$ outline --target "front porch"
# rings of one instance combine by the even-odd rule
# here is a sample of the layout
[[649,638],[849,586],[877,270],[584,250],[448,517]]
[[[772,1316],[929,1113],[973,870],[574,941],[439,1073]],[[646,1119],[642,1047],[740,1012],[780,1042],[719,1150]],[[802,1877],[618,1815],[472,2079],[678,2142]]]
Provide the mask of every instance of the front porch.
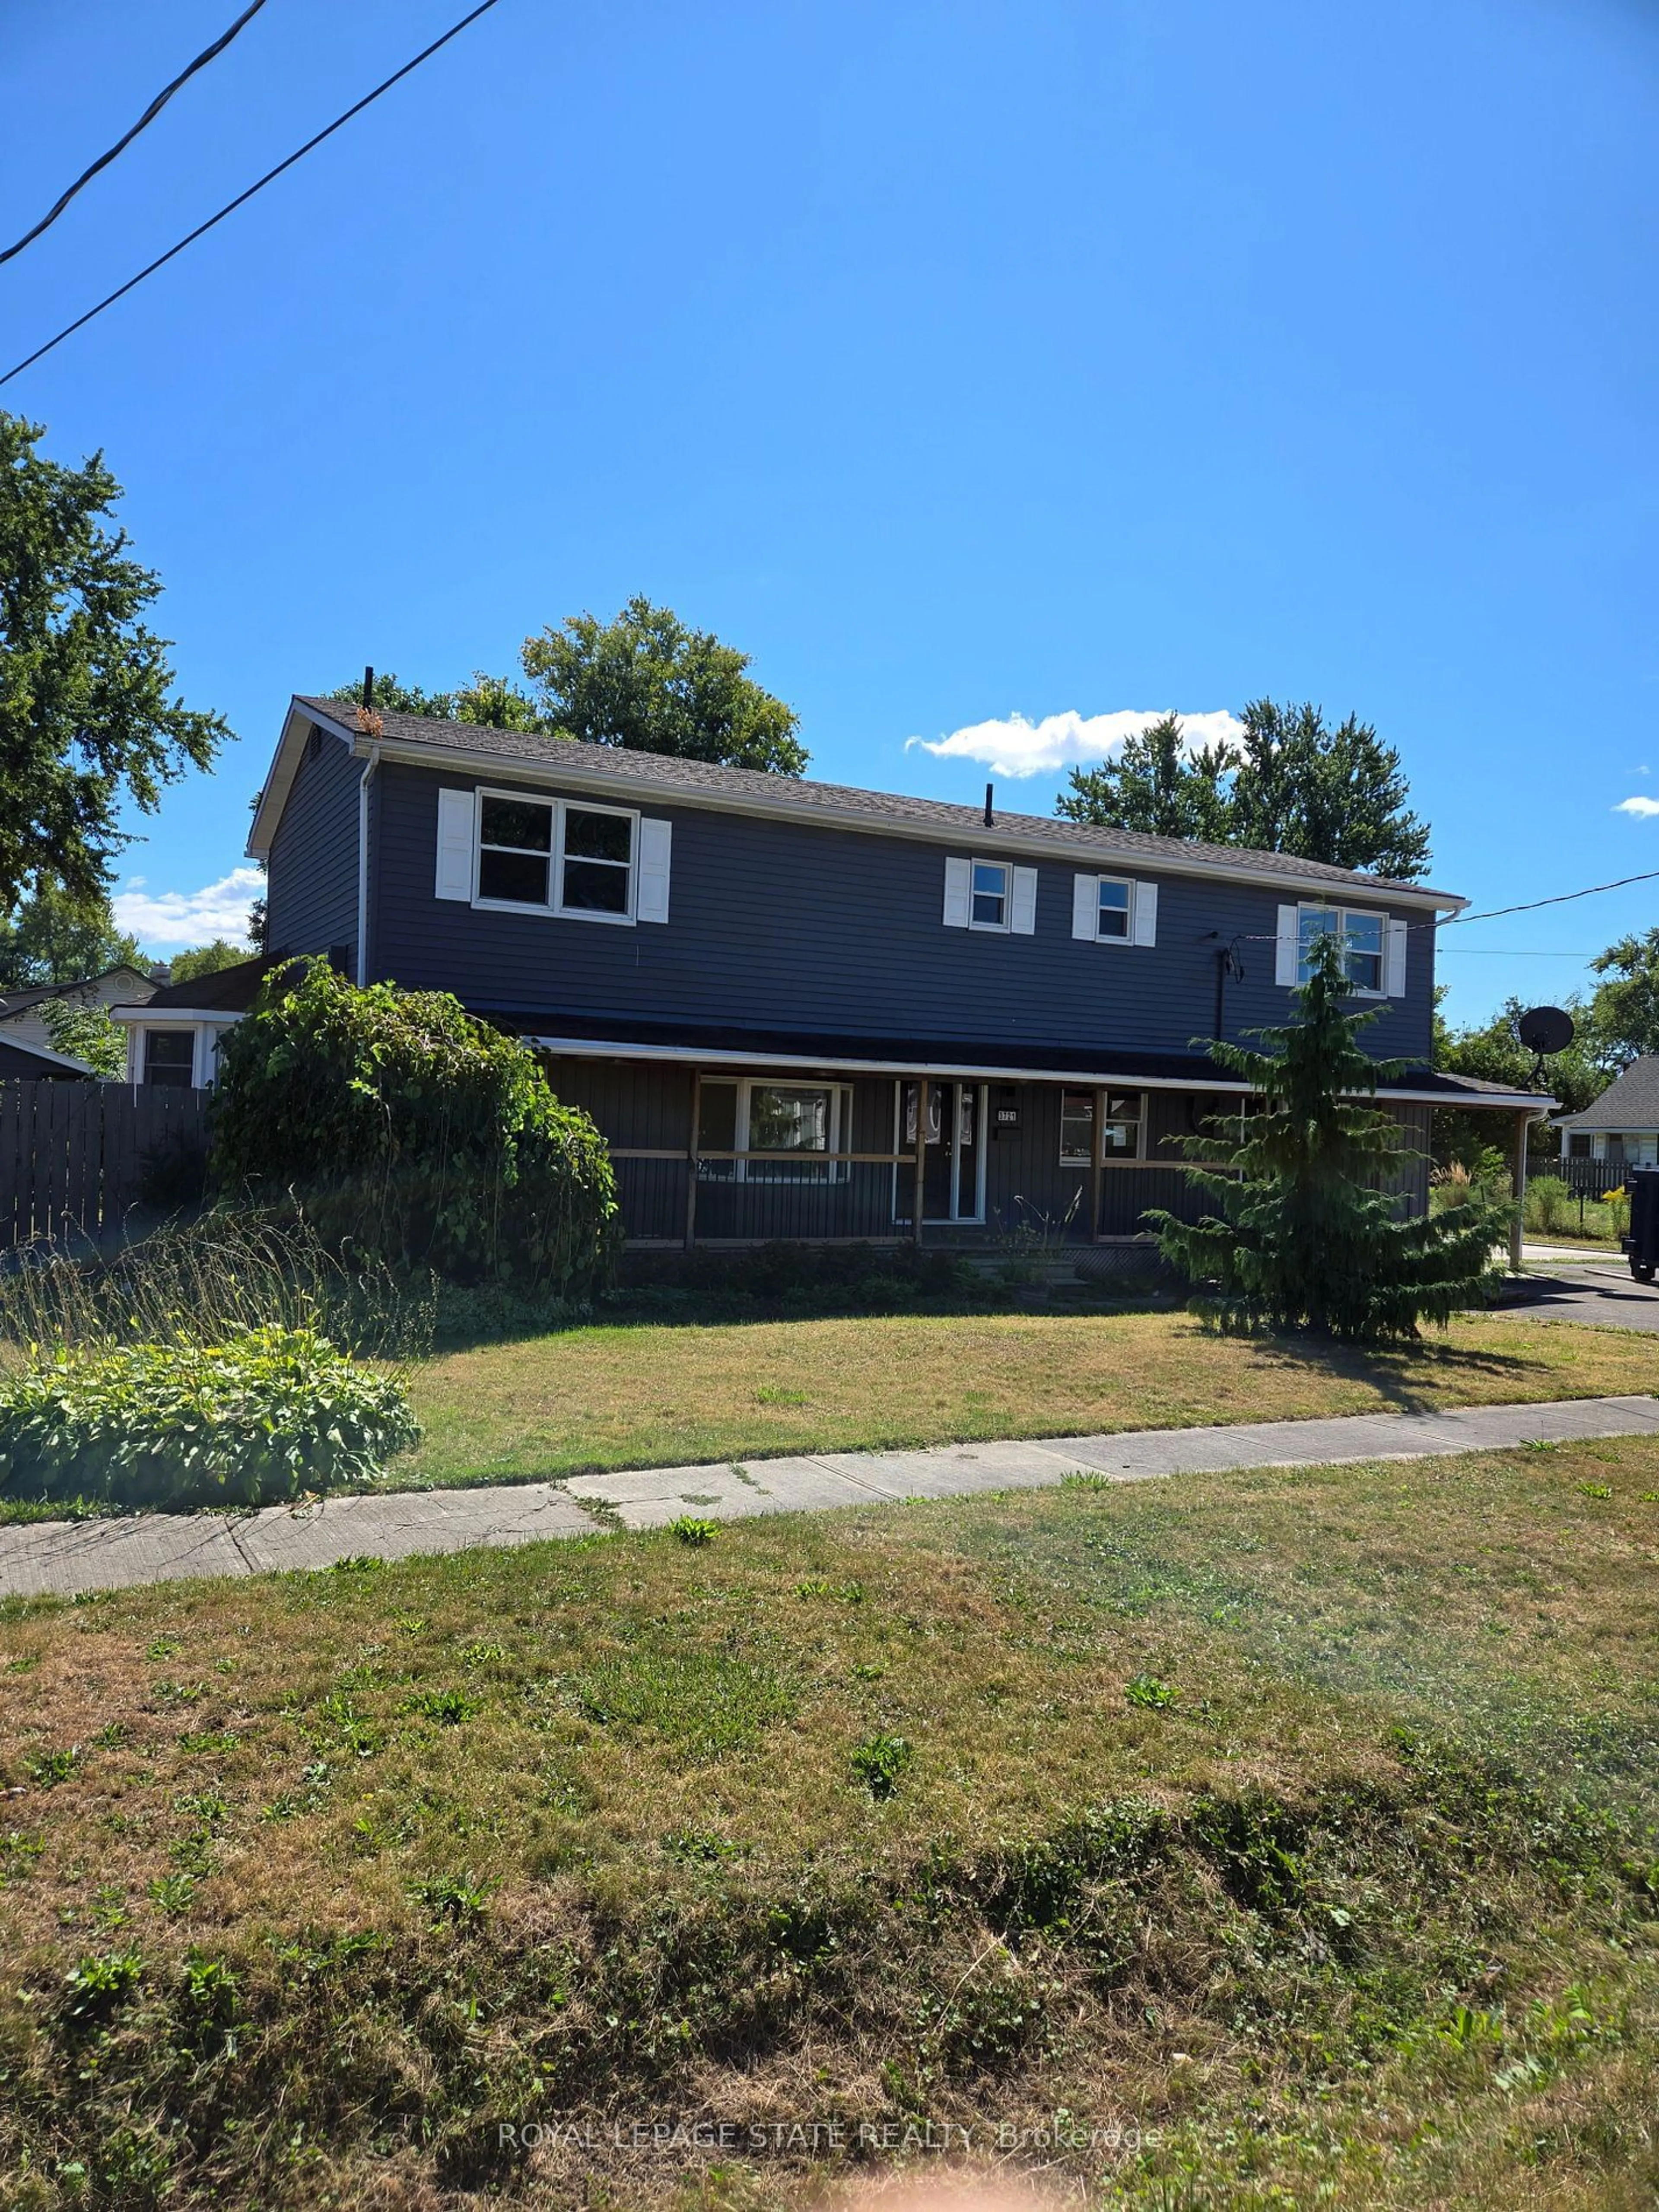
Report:
[[[1187,1079],[1126,1059],[1122,1071],[896,1065],[715,1052],[672,1058],[646,1048],[571,1047],[538,1039],[552,1088],[591,1114],[611,1144],[629,1249],[687,1249],[778,1242],[914,1243],[974,1253],[1038,1246],[1074,1252],[1146,1242],[1145,1214],[1156,1208],[1193,1220],[1210,1207],[1208,1194],[1183,1172],[1186,1141],[1243,1105],[1243,1086],[1226,1087],[1201,1059]],[[1401,1121],[1404,1149],[1394,1187],[1407,1211],[1427,1208],[1430,1097],[1383,1096],[1379,1101]]]

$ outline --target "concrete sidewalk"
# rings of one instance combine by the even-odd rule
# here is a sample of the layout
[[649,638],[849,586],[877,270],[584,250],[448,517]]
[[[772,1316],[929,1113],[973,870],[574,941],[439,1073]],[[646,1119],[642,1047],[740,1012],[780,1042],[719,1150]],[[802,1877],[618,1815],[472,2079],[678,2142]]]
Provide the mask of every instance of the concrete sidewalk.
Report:
[[684,1513],[714,1520],[1054,1485],[1076,1471],[1128,1481],[1187,1473],[1422,1457],[1558,1440],[1659,1433],[1659,1397],[1627,1395],[1537,1404],[945,1446],[927,1450],[832,1454],[570,1478],[568,1482],[343,1497],[304,1508],[272,1507],[240,1516],[208,1513],[0,1528],[0,1595],[64,1595],[191,1577],[239,1577],[273,1571],[325,1568],[346,1557],[368,1555],[385,1559],[592,1534],[603,1527],[658,1528]]

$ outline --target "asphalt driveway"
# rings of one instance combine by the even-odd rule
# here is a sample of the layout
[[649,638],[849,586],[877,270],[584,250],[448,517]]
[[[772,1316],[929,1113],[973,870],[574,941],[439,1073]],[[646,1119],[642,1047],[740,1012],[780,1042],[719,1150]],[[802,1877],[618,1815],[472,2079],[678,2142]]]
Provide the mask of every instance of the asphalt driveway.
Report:
[[1559,1256],[1531,1277],[1531,1296],[1504,1309],[1506,1318],[1576,1322],[1659,1333],[1659,1286],[1635,1283],[1623,1258],[1599,1258],[1583,1264],[1565,1264]]

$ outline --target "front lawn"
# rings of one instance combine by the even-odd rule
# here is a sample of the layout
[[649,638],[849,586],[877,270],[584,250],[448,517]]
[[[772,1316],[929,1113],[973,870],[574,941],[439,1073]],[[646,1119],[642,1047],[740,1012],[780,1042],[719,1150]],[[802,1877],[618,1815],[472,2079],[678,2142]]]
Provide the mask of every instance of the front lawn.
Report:
[[8,1607],[1,1613],[0,2201],[40,2212],[77,2207],[605,2205],[744,2212],[811,2204],[895,2154],[1039,2172],[1069,2202],[1099,2206],[1638,2207],[1659,2190],[1650,2094],[1659,2051],[1659,1789],[1651,1594],[1659,1554],[1659,1437],[1360,1468],[1181,1478],[735,1524],[698,1548],[656,1534]]
[[1036,1315],[902,1316],[724,1324],[581,1328],[448,1353],[415,1374],[411,1391],[428,1435],[418,1453],[392,1463],[392,1480],[441,1485],[556,1477],[579,1471],[738,1460],[788,1452],[851,1449],[1650,1391],[1659,1381],[1659,1341],[1629,1333],[1470,1317],[1403,1349],[1364,1353],[1213,1335],[1185,1314]]

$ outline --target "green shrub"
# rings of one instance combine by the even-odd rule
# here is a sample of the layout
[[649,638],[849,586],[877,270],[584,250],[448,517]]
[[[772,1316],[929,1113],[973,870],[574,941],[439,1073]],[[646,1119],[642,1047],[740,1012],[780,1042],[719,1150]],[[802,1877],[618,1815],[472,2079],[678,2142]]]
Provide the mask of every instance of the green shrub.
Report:
[[606,1145],[589,1117],[557,1102],[529,1048],[470,1016],[451,994],[408,992],[389,983],[356,988],[319,959],[292,963],[268,977],[248,1016],[226,1036],[210,1110],[210,1170],[221,1192],[293,1194],[325,1240],[396,1264],[428,1267],[457,1280],[507,1280],[581,1294],[608,1279],[618,1221],[614,1180]]
[[1577,1201],[1566,1182],[1559,1177],[1543,1174],[1528,1183],[1523,1205],[1523,1218],[1527,1226],[1547,1234],[1560,1233],[1577,1226]]
[[421,1431],[399,1384],[391,1376],[356,1365],[315,1332],[268,1325],[210,1346],[187,1340],[62,1349],[0,1382],[0,1492],[27,1496],[100,1498],[130,1506],[173,1507],[270,1503],[377,1478],[386,1458],[416,1443]]

